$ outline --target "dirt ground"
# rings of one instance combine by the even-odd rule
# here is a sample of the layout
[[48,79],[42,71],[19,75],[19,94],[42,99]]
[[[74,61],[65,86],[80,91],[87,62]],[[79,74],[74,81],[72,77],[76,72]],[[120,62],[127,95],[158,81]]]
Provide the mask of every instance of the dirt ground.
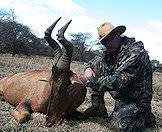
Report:
[[[60,126],[56,127],[51,127],[49,128],[45,127],[45,116],[39,113],[34,113],[29,121],[23,124],[18,124],[10,114],[10,112],[15,108],[8,103],[1,100],[0,101],[0,132],[106,132],[110,131],[108,127],[108,123],[106,119],[98,118],[91,118],[83,121],[79,121],[73,120],[69,121],[65,120]],[[18,57],[20,56],[13,57],[10,55],[1,55],[0,53],[0,79],[6,76],[14,74],[19,72],[31,70],[36,69],[51,69],[51,68],[55,61],[51,58],[41,57]],[[156,130],[145,130],[148,131],[158,131],[158,132],[162,131],[162,73],[154,73],[153,83],[154,93],[154,97],[152,101],[152,110],[153,112],[156,116],[158,129]],[[105,93],[105,103],[109,114],[112,112],[114,104],[114,100],[110,97],[109,93]],[[80,63],[74,61],[71,65],[71,69],[77,73],[78,73],[82,74],[84,70],[84,65]],[[90,96],[88,92],[84,103],[77,109],[82,112],[86,109],[91,105],[90,100]]]

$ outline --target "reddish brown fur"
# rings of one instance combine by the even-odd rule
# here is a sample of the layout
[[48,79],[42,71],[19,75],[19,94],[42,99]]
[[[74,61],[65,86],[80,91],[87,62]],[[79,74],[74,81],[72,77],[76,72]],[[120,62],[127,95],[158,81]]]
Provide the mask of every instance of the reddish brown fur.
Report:
[[[22,123],[27,120],[30,116],[32,112],[38,112],[46,114],[47,110],[47,109],[52,87],[54,91],[56,91],[57,85],[54,81],[52,84],[49,81],[52,73],[51,70],[33,70],[35,71],[24,72],[18,73],[12,76],[8,77],[6,77],[0,80],[0,95],[2,95],[5,100],[17,108],[12,112],[12,114],[16,120],[20,123]],[[60,124],[63,119],[65,116],[74,112],[78,106],[80,106],[84,100],[86,95],[86,89],[85,87],[77,76],[76,74],[72,73],[70,77],[71,85],[70,83],[69,87],[77,88],[75,87],[80,87],[81,91],[74,96],[69,96],[69,93],[67,92],[62,96],[57,97],[59,98],[54,99],[54,96],[51,100],[51,107],[49,110],[49,115],[47,118],[47,124],[49,123],[56,124]],[[56,106],[54,105],[55,101],[59,101],[59,102]]]

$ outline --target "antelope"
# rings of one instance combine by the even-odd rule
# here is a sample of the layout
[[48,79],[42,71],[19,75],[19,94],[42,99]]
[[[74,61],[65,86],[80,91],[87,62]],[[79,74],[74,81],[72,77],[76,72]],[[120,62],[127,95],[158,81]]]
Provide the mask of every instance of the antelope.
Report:
[[[70,70],[70,65],[72,56],[73,46],[64,36],[66,30],[72,20],[67,23],[58,31],[57,35],[57,39],[63,47],[63,50],[57,42],[51,36],[52,31],[57,23],[61,18],[61,17],[53,23],[45,32],[45,37],[44,37],[49,44],[54,50],[56,54],[62,50],[62,55],[58,59],[56,63],[52,66],[52,70],[36,70],[23,72],[15,74],[11,76],[5,77],[0,80],[0,94],[3,98],[7,102],[16,107],[11,113],[15,119],[19,123],[23,123],[29,120],[32,113],[37,112],[41,113],[46,114],[46,126],[59,125],[61,124],[63,120],[66,116],[71,115],[76,112],[76,110],[83,102],[85,98],[86,94],[86,88],[80,78],[75,73]],[[74,89],[79,87],[79,91],[74,96],[70,95],[68,91],[69,88]]]

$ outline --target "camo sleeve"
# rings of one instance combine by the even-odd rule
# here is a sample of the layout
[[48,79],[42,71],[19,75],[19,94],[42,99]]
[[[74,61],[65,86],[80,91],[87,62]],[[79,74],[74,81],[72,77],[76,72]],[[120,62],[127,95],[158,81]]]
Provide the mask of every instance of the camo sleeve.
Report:
[[[124,90],[123,87],[126,87],[129,83],[133,82],[132,81],[139,71],[139,70],[141,67],[139,61],[140,63],[142,57],[144,54],[144,49],[141,49],[137,47],[138,48],[133,48],[132,51],[128,52],[130,53],[126,55],[128,56],[125,56],[126,59],[120,63],[119,63],[120,65],[115,69],[115,73],[114,74],[109,76],[103,77],[100,80],[99,78],[100,90],[102,91],[104,87],[105,91],[115,90],[119,91]],[[124,59],[124,56],[123,57]]]
[[96,68],[98,69],[100,68],[97,68],[99,66],[102,61],[102,57],[101,56],[97,56],[95,57],[88,62],[86,66],[86,70],[87,68],[96,69]]

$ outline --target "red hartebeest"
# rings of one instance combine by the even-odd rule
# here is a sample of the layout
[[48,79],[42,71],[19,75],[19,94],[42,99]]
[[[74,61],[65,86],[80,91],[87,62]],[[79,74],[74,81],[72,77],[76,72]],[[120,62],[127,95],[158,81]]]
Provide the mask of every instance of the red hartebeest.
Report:
[[[52,24],[45,32],[45,38],[51,47],[57,52],[62,51],[62,54],[54,65],[53,64],[52,70],[36,70],[18,73],[14,75],[4,78],[0,80],[0,94],[5,100],[11,104],[16,107],[12,114],[17,121],[17,122],[22,123],[28,120],[33,112],[38,112],[46,114],[46,126],[55,125],[59,125],[64,118],[69,115],[75,112],[77,108],[81,105],[85,98],[86,94],[86,87],[82,82],[77,75],[70,70],[70,66],[72,54],[73,46],[70,42],[65,39],[64,33],[71,21],[69,22],[58,31],[57,38],[64,48],[63,51],[55,40],[51,38],[51,34],[53,29],[57,23],[60,19],[60,18]],[[77,88],[79,91],[74,95],[69,95],[68,88],[73,89]]]

